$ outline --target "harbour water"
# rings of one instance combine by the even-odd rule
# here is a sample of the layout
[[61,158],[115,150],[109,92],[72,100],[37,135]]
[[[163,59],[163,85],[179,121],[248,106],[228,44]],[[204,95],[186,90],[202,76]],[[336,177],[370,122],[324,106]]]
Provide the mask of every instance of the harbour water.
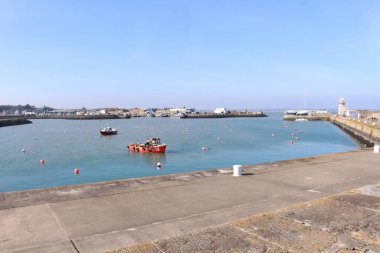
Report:
[[[0,128],[0,191],[5,192],[112,180],[169,174],[191,171],[230,167],[234,164],[253,164],[298,158],[357,149],[359,145],[345,133],[328,122],[283,122],[281,114],[269,114],[268,118],[189,119],[165,118],[140,118],[109,120],[33,120],[32,124]],[[130,153],[127,149],[127,144],[138,141],[143,143],[147,137],[160,137],[168,146],[166,154],[148,154]],[[108,125],[119,129],[118,136],[100,136],[99,130]],[[73,172],[75,168],[80,168],[80,174],[76,176]],[[161,170],[156,168],[157,161],[162,164]],[[39,163],[40,159],[46,160],[44,166]],[[202,147],[206,147],[206,151],[202,151]],[[294,137],[300,137],[297,142]],[[295,144],[289,144],[292,139]],[[25,153],[20,151],[26,149]]]

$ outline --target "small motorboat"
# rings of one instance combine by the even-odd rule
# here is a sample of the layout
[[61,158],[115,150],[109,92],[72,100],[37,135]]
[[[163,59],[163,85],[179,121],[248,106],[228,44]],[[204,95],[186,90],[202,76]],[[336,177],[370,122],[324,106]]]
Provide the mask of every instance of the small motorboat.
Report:
[[129,144],[128,146],[128,150],[133,152],[148,153],[148,152],[153,153],[165,153],[166,151],[166,144],[161,144],[160,138],[151,138],[146,140],[145,144],[137,143]]
[[117,130],[116,128],[106,127],[100,130],[101,135],[105,136],[110,135],[115,135],[117,134]]

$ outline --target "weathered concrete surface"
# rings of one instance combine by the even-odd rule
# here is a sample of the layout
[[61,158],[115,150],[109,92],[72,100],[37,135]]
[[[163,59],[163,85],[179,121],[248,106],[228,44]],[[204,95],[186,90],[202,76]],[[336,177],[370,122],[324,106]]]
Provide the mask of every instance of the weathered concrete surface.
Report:
[[312,252],[380,252],[380,214],[379,210],[380,196],[380,184],[372,186],[372,191],[366,191],[365,195],[361,194],[362,188],[357,191],[347,192],[295,205],[285,209],[256,215],[217,226],[215,226],[174,237],[149,243],[135,245],[114,251],[112,253],[143,252],[149,253],[160,252],[170,253],[183,252]]
[[[157,240],[165,240],[174,236],[218,225],[255,214],[281,208],[352,189],[380,182],[380,156],[367,150],[358,151],[259,165],[246,168],[246,176],[232,178],[230,171],[211,171],[147,178],[108,182],[96,184],[0,194],[0,252],[101,252],[141,243],[147,243]],[[360,202],[363,209],[367,204],[371,210],[377,208],[377,196],[370,196],[365,199],[345,195],[347,206]],[[243,252],[248,247],[259,252],[261,236],[248,236],[244,239],[247,243],[242,245],[230,244]],[[143,246],[136,246],[140,252],[154,252],[158,247],[147,244]],[[211,232],[222,237],[230,237],[231,230],[219,230],[213,227]],[[332,239],[328,236],[319,235],[320,228],[316,225],[317,231],[311,231],[309,236],[324,238],[327,244]],[[267,251],[282,252],[285,248],[273,243],[267,246]],[[230,224],[231,229],[245,231],[245,226],[240,227]],[[159,246],[171,253],[170,243]],[[285,219],[284,224],[292,217],[280,216],[279,221]],[[220,248],[228,251],[228,244]],[[369,230],[377,227],[368,226]],[[296,240],[294,245],[301,245]]]

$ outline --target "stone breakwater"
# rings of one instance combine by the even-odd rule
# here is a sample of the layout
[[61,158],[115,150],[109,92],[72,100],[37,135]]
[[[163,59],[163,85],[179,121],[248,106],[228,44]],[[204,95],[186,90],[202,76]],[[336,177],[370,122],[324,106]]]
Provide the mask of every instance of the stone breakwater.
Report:
[[331,117],[330,122],[337,126],[359,141],[367,147],[371,147],[375,144],[380,144],[380,127],[372,124],[363,120],[352,119],[341,117]]
[[286,121],[294,121],[298,119],[305,119],[309,121],[329,121],[330,119],[330,115],[321,115],[303,116],[289,115],[285,115],[283,119]]
[[0,127],[3,127],[17,125],[28,124],[33,123],[27,119],[19,118],[15,118],[17,119],[0,119]]
[[122,119],[131,118],[129,115],[122,117],[115,115],[42,115],[38,116],[28,117],[30,119],[58,119],[77,120],[90,120],[109,119]]
[[183,119],[196,119],[215,118],[227,118],[244,117],[248,118],[253,117],[267,117],[267,115],[261,112],[254,112],[252,113],[237,113],[219,114],[212,114],[208,113],[200,114],[194,114],[184,115],[180,117]]

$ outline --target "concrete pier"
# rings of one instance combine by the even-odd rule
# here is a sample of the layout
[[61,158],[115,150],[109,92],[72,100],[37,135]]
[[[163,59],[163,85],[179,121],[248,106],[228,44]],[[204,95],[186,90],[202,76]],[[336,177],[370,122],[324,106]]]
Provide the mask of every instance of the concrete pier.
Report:
[[355,188],[378,183],[380,179],[380,156],[371,150],[359,150],[359,151],[327,155],[246,167],[242,177],[232,177],[232,169],[189,173],[156,177],[125,180],[75,186],[60,187],[40,190],[0,193],[0,252],[103,252],[141,243],[149,243],[155,240],[165,240],[172,237],[220,225],[230,221],[261,213],[320,198]]
[[27,119],[23,118],[9,118],[11,119],[5,118],[0,118],[0,127],[2,127],[18,125],[28,124],[33,123]]
[[374,144],[380,144],[380,126],[374,125],[370,122],[363,120],[346,118],[337,116],[339,117],[331,117],[330,121],[337,126],[358,140],[362,143],[367,147],[373,147]]

